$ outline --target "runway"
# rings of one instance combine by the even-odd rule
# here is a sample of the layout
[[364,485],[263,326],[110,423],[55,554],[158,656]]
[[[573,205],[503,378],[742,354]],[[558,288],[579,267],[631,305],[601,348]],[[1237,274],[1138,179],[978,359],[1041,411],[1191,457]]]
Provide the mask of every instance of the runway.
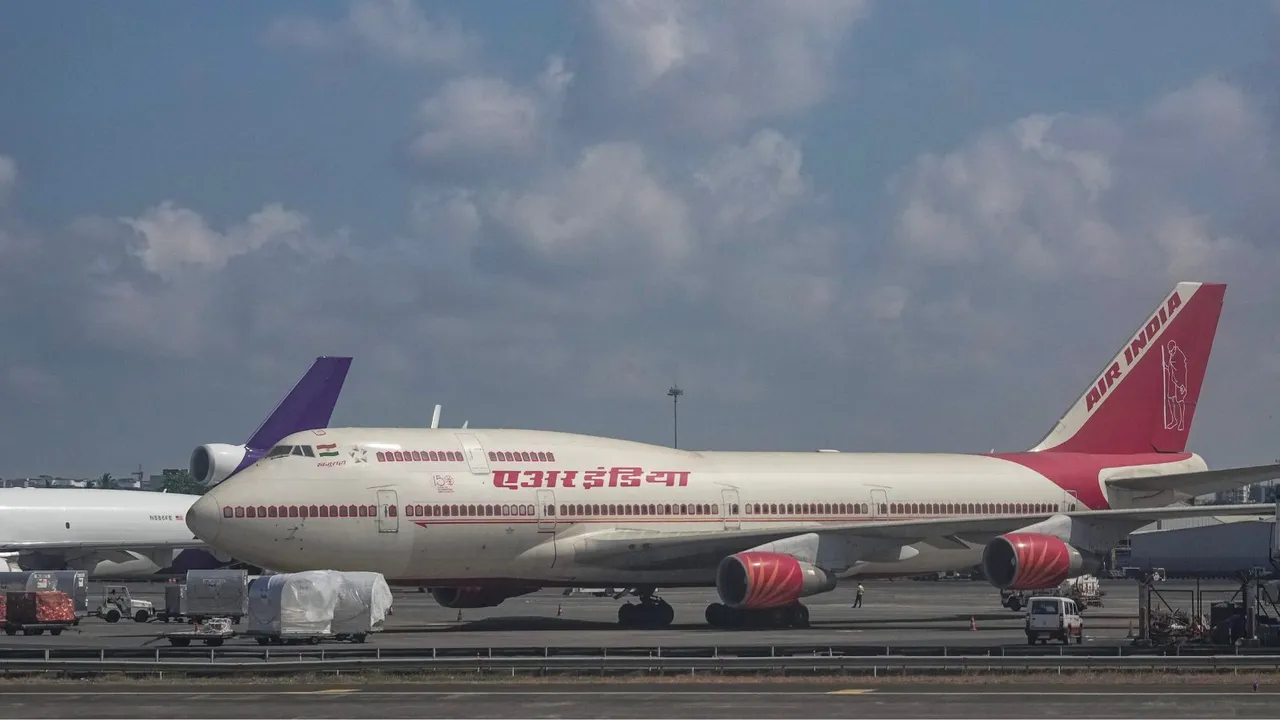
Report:
[[[999,592],[983,581],[896,581],[867,581],[863,608],[852,608],[854,589],[848,583],[835,591],[804,599],[810,610],[812,628],[779,630],[722,630],[709,627],[703,616],[706,605],[716,600],[715,589],[673,590],[660,594],[675,608],[675,624],[663,630],[623,631],[616,627],[617,607],[624,601],[588,596],[563,596],[561,591],[548,590],[508,600],[497,607],[460,611],[439,607],[430,594],[397,590],[387,628],[370,641],[381,647],[534,647],[705,646],[712,645],[825,643],[845,645],[979,645],[1024,644],[1023,615],[999,606]],[[178,626],[157,622],[141,624],[126,620],[113,625],[96,618],[87,618],[76,628],[60,636],[5,637],[5,646],[110,647],[147,646],[160,642],[159,633]],[[1086,643],[1111,645],[1124,641],[1137,615],[1137,584],[1131,581],[1104,581],[1104,606],[1084,612]],[[1190,583],[1165,583],[1161,590],[1170,603],[1190,608]],[[161,584],[131,583],[131,593],[163,607],[163,588]],[[1232,584],[1220,582],[1202,587],[1215,589],[1213,600],[1225,600],[1236,588]],[[91,608],[100,602],[101,589],[91,588]],[[227,645],[253,642],[237,638]]]
[[1280,689],[1252,687],[1250,679],[1205,686],[1002,684],[960,686],[935,684],[884,685],[773,683],[716,683],[560,684],[556,683],[323,686],[276,685],[167,689],[163,687],[87,688],[82,685],[11,686],[0,691],[0,718],[457,718],[800,718],[983,718],[1070,717],[1077,718],[1274,717]]

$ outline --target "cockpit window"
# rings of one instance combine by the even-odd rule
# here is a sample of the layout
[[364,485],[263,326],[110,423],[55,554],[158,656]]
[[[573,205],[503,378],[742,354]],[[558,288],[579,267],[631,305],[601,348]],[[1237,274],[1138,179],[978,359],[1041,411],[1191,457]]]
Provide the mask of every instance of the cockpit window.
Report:
[[311,457],[315,457],[314,449],[310,446],[301,446],[279,445],[272,448],[265,457],[265,459],[270,459],[288,456]]

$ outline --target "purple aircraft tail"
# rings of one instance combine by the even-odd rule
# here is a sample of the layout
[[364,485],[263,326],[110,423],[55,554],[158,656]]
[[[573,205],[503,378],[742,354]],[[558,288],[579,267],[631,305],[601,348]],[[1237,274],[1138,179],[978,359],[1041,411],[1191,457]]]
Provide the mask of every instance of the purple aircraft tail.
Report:
[[302,430],[321,429],[327,427],[339,396],[351,363],[352,357],[335,357],[323,356],[317,358],[311,367],[247,441],[245,446],[251,450],[268,450],[286,436]]
[[189,472],[194,478],[211,487],[237,473],[260,459],[284,437],[300,431],[327,428],[351,363],[352,357],[333,357],[323,356],[317,358],[310,368],[248,440],[245,445],[208,444],[197,447],[190,457]]

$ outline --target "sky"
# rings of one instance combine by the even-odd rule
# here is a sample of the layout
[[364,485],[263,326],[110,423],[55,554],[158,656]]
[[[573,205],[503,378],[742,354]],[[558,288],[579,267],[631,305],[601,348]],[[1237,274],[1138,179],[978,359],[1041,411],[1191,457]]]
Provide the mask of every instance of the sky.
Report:
[[134,0],[95,5],[15,0],[0,8],[0,477],[146,472],[181,466],[201,442],[243,442],[318,354],[355,357],[333,425],[425,426],[440,402],[445,426],[540,428],[670,444],[673,412],[666,388],[680,384],[679,446],[703,449],[989,452],[1034,446],[1178,280],[1227,282],[1227,299],[1190,442],[1213,468],[1269,462],[1280,456],[1280,82],[1280,2],[925,2],[921,0],[706,0],[186,3]]

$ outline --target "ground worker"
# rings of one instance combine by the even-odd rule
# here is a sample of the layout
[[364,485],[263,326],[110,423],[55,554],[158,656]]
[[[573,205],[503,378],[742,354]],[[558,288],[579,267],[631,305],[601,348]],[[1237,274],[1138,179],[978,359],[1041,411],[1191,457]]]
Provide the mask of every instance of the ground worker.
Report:
[[855,601],[852,607],[855,608],[859,608],[862,606],[865,589],[861,583],[859,583],[856,590],[856,594]]

